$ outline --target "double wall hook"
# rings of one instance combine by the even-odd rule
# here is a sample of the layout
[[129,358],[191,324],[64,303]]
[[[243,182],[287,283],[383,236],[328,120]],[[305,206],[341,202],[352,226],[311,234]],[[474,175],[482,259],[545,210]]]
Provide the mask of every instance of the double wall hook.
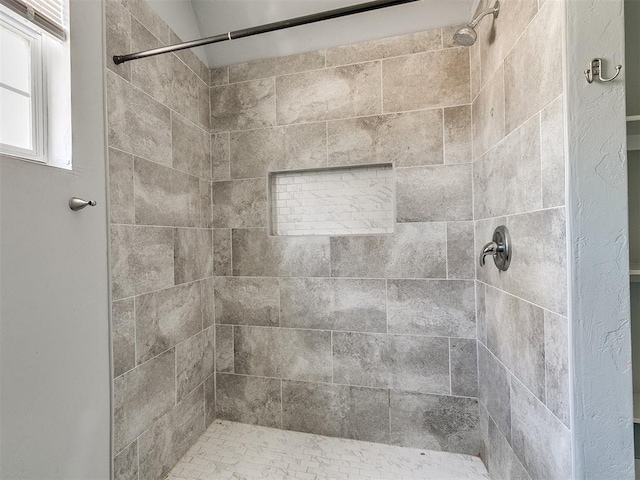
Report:
[[623,65],[615,65],[616,72],[613,77],[609,78],[605,78],[602,76],[603,62],[602,58],[593,58],[590,62],[587,70],[584,71],[587,81],[590,85],[594,80],[594,79],[597,74],[597,79],[601,82],[610,82],[616,78],[617,78],[621,71]]

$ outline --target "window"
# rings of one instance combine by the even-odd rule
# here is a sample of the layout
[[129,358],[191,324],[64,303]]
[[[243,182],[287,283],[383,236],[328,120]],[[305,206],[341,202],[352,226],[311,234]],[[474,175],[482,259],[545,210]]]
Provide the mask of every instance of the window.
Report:
[[16,0],[0,0],[0,154],[64,168],[71,168],[71,117],[69,45],[64,27],[65,15],[64,3],[60,0],[28,0],[27,4]]

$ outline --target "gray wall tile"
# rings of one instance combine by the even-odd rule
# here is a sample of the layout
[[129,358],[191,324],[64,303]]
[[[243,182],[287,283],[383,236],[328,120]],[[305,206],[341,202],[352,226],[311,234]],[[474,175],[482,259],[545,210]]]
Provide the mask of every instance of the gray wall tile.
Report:
[[[191,49],[188,49],[175,52],[176,56],[195,73],[196,73],[201,81],[206,82],[208,87],[209,77],[209,70]],[[184,42],[185,41],[174,32],[170,30],[170,42],[171,44]]]
[[275,237],[269,236],[266,229],[259,229],[232,229],[233,274],[239,276],[301,276],[305,277],[322,276],[329,276],[330,265],[329,254],[329,237]]
[[261,327],[235,326],[234,331],[234,358],[235,372],[240,374],[282,378],[297,380],[320,381],[326,382],[331,381],[331,333],[323,331],[284,329]]
[[[167,164],[171,163],[171,135],[170,112],[168,108],[155,101],[150,97],[131,85],[115,74],[107,71],[107,107],[109,120],[108,125],[108,145],[159,163]],[[145,142],[139,142],[140,138],[144,138]]]
[[473,102],[472,106],[473,158],[476,159],[485,153],[505,136],[504,76],[504,68],[501,66],[488,81]]
[[118,452],[135,440],[139,435],[153,425],[158,419],[172,408],[175,402],[176,389],[175,384],[175,353],[173,349],[163,354],[115,379],[113,384],[114,406],[114,450]]
[[487,346],[502,363],[512,372],[540,399],[545,399],[545,380],[544,317],[543,310],[533,305],[494,288],[486,287]]
[[[171,99],[173,54],[156,56],[131,63],[131,78],[132,84],[136,86],[162,104],[169,106]],[[131,18],[131,51],[140,51],[160,47],[164,45],[157,37],[135,18]]]
[[220,67],[218,68],[214,68],[210,69],[210,76],[209,85],[212,86],[224,85],[229,83],[229,67]]
[[474,247],[474,226],[473,222],[447,222],[447,277],[454,279],[473,279],[475,276],[475,267],[476,255]]
[[114,458],[113,471],[113,480],[138,480],[138,465],[137,442],[134,442],[125,449]]
[[444,278],[446,274],[446,230],[444,222],[443,223],[396,224],[395,234],[382,236],[364,236],[334,237],[330,238],[331,248],[331,276],[339,277],[408,278]]
[[198,122],[201,127],[205,129],[209,132],[210,130],[211,119],[210,110],[210,89],[204,81],[200,80],[198,82],[198,93],[199,115]]
[[265,178],[226,181],[213,183],[213,225],[217,228],[243,228],[266,227],[268,218],[267,199],[267,183]]
[[435,50],[442,48],[441,29],[434,29],[422,32],[370,41],[354,44],[335,47],[328,49],[326,53],[327,59],[327,66],[343,65],[398,56],[418,53]]
[[280,294],[278,278],[226,277],[217,277],[215,281],[215,312],[217,324],[268,326],[279,326],[279,312]]
[[543,207],[547,208],[565,205],[565,176],[564,133],[563,98],[559,97],[541,112],[541,130],[540,134],[541,148],[542,180],[542,197]]
[[392,390],[390,400],[391,445],[406,446],[473,455],[477,455],[480,447],[480,442],[478,426],[478,403],[476,399],[457,397],[422,394],[409,392],[398,392]]
[[477,341],[473,339],[450,338],[451,388],[451,394],[460,396],[477,397],[478,393],[478,377],[477,354]]
[[496,480],[532,480],[524,467],[507,441],[498,429],[493,421],[489,416],[488,421],[488,441],[490,450],[490,454],[488,460],[488,469],[492,478]]
[[397,211],[397,222],[412,222],[473,220],[473,213],[472,170],[470,164],[429,166],[396,169]]
[[572,477],[571,433],[543,404],[528,392],[520,382],[513,380],[511,386],[512,435],[511,444],[516,454],[530,474],[533,479],[567,479]]
[[216,418],[251,424],[255,424],[275,428],[282,428],[281,380],[277,379],[263,378],[223,374],[216,374]]
[[275,125],[275,87],[273,79],[264,79],[243,83],[212,87],[210,91],[211,113],[211,129],[213,133],[268,127]]
[[158,16],[147,2],[143,0],[127,0],[127,4],[130,11],[145,27],[152,32],[154,36],[158,38],[164,46],[170,42],[170,29],[162,19]]
[[231,229],[212,229],[213,247],[213,263],[214,261],[213,271],[215,276],[221,276],[232,275]]
[[[563,2],[552,1],[545,4],[507,56],[504,65],[505,89],[505,108],[506,132],[512,131],[527,119],[560,95],[563,88],[563,74],[561,69],[547,69],[545,65],[562,65],[562,15]],[[528,65],[526,69],[520,67],[524,64]],[[544,55],[539,54],[544,51]]]
[[485,292],[486,285],[478,281],[475,282],[476,290],[476,313],[477,333],[477,337],[479,341],[486,345],[487,341],[487,330]]
[[467,163],[472,161],[471,136],[471,105],[463,105],[444,109],[444,162],[448,164]]
[[279,77],[276,78],[277,101],[277,120],[279,125],[337,119],[381,113],[381,92],[380,85],[381,67],[380,62],[371,62]]
[[202,303],[202,320],[203,328],[213,325],[215,323],[214,286],[214,278],[207,278],[200,282]]
[[380,332],[386,332],[386,288],[384,280],[310,278],[282,278],[280,282],[280,319],[282,327],[292,327],[316,329]]
[[334,121],[328,122],[328,139],[329,165],[347,165],[377,163],[392,163],[401,167],[443,163],[443,130],[442,111],[437,109],[397,114],[373,116]]
[[469,65],[469,54],[467,48],[454,48],[437,51],[383,60],[383,73],[384,113],[466,104],[470,102]]
[[388,280],[388,312],[389,332],[401,334],[475,338],[476,330],[474,308],[474,288],[473,281],[444,280],[414,280]]
[[449,353],[448,339],[375,334],[332,332],[333,348],[333,378],[336,383],[431,393],[450,394]]
[[230,133],[211,134],[211,155],[212,177],[213,181],[226,180],[230,178]]
[[387,390],[363,388],[350,386],[288,381],[283,381],[282,389],[283,415],[283,428],[322,435],[382,443],[389,443],[389,394]]
[[494,217],[525,212],[542,208],[541,188],[540,125],[540,120],[537,115],[517,130],[513,132],[502,142],[476,161],[473,166],[474,184],[475,218]]
[[199,226],[203,228],[212,228],[213,222],[212,195],[213,184],[209,181],[200,179],[200,222]]
[[135,211],[136,223],[150,225],[195,227],[199,224],[200,216],[199,189],[199,179],[173,169],[136,157],[134,163]]
[[[130,51],[131,33],[131,17],[127,9],[117,0],[107,0],[105,3],[105,20],[106,32],[105,37],[106,41],[105,46],[106,54],[106,58],[111,58],[115,55],[120,55],[124,52]],[[107,62],[105,67],[130,81],[131,75],[131,64],[127,63],[116,66],[114,62]]]
[[174,285],[173,262],[173,236],[171,228],[124,226],[112,225],[110,229],[112,295],[114,300],[168,287]]
[[176,56],[172,56],[171,96],[169,105],[172,109],[191,121],[197,125],[200,117],[200,108],[198,96],[198,90],[199,80],[196,74],[192,71],[181,61]]
[[192,391],[201,384],[214,373],[214,353],[215,349],[214,334],[214,327],[210,327],[181,343],[176,346],[176,371],[177,397],[178,401],[182,400]]
[[546,405],[566,426],[570,428],[570,404],[571,400],[570,391],[569,366],[569,352],[568,319],[564,317],[545,311],[544,317],[546,392]]
[[231,134],[230,154],[231,158],[231,178],[244,178],[263,177],[270,171],[313,168],[325,166],[327,159],[326,134],[326,124],[322,122],[284,127],[237,132]]
[[283,75],[301,72],[304,71],[320,69],[325,67],[325,50],[319,50],[317,51],[308,52],[282,57],[278,57],[276,60],[276,75]]
[[213,275],[213,250],[211,230],[205,229],[189,229],[179,228],[174,230],[174,258],[175,280],[176,284],[185,283],[209,277]]
[[211,178],[211,164],[210,139],[208,133],[177,115],[172,114],[172,166],[176,169],[195,176],[199,176],[205,178]]
[[152,358],[202,330],[202,309],[200,284],[194,283],[187,285],[174,287],[140,296],[136,298],[136,348],[138,364]]
[[135,224],[134,199],[133,164],[133,156],[129,154],[110,148],[109,153],[108,167],[109,175],[109,203],[110,222],[117,224]]
[[216,335],[215,344],[215,362],[216,372],[227,373],[234,373],[234,327],[230,325],[216,325],[215,328]]
[[204,430],[204,392],[202,386],[179,403],[166,415],[152,427],[141,435],[139,442],[139,453],[140,461],[139,480],[154,480],[163,478],[195,442]]
[[479,386],[478,394],[479,400],[486,408],[489,414],[507,440],[511,440],[511,393],[510,389],[511,379],[511,375],[483,345],[479,343],[478,348],[478,364]]
[[208,426],[214,421],[216,417],[215,406],[215,375],[211,375],[205,382],[204,386],[205,392],[205,425]]
[[276,75],[276,58],[268,58],[229,66],[229,82],[232,83],[240,82],[268,77],[272,77]]
[[114,378],[136,366],[135,355],[135,323],[134,302],[133,298],[117,301],[112,303],[111,317],[112,327],[112,347]]

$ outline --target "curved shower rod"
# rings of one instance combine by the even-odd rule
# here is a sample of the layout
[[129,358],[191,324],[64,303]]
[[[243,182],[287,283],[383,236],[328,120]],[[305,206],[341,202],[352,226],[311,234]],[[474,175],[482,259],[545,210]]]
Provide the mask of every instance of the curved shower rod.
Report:
[[116,55],[112,58],[115,64],[121,64],[129,61],[196,47],[247,37],[317,22],[380,9],[403,4],[415,2],[421,0],[377,0],[368,2],[293,18],[249,28],[234,31],[205,38],[123,55]]

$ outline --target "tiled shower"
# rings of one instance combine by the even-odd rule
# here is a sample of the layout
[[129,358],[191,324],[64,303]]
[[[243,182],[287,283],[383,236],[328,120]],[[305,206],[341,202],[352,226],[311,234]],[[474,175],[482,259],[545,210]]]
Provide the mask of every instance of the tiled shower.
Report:
[[[499,24],[481,23],[478,42],[469,48],[452,45],[453,27],[209,70],[188,50],[106,68],[107,84],[111,251],[115,478],[162,479],[215,419],[404,447],[480,456],[493,479],[571,477],[566,274],[561,0],[504,0]],[[178,38],[143,0],[106,0],[107,56],[174,43]],[[515,257],[508,272],[477,266],[477,254],[499,224],[510,229]]]

